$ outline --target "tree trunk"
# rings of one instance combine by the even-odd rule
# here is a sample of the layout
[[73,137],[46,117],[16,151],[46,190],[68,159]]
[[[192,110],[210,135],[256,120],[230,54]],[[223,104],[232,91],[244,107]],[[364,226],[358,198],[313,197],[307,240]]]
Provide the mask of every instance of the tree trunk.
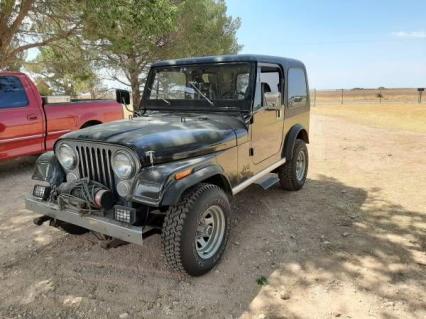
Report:
[[132,93],[132,97],[133,109],[135,110],[139,110],[141,97],[140,85],[141,85],[138,74],[139,73],[135,72],[130,75],[130,81]]
[[[20,51],[17,51],[17,48],[13,48],[12,45],[13,40],[20,31],[19,30],[24,20],[28,15],[29,12],[33,5],[34,0],[24,0],[22,1],[10,1],[3,3],[0,8],[0,69],[13,69],[13,65],[16,61]],[[18,8],[16,14],[13,15],[15,6]],[[14,20],[10,22],[11,16],[14,16]]]

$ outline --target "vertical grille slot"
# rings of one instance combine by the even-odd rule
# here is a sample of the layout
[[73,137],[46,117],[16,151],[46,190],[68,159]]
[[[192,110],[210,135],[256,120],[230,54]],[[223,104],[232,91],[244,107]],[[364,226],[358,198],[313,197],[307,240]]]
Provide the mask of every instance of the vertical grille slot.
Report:
[[110,162],[112,155],[112,151],[109,149],[101,146],[91,145],[83,144],[85,145],[77,145],[76,148],[79,157],[79,161],[78,170],[81,178],[88,178],[91,180],[101,183],[107,187],[112,190],[114,189],[114,176]]

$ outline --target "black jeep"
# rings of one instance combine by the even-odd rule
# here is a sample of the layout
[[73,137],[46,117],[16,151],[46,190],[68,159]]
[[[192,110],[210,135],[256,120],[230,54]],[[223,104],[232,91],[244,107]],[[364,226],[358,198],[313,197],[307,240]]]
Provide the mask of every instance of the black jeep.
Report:
[[[310,106],[305,66],[297,60],[276,57],[252,55],[236,55],[172,60],[153,64],[148,75],[141,104],[131,119],[95,126],[67,134],[56,142],[54,151],[41,155],[37,161],[33,178],[41,182],[26,199],[26,208],[43,215],[35,220],[38,225],[49,219],[51,225],[58,226],[71,233],[80,233],[90,230],[107,240],[119,240],[139,244],[150,234],[161,233],[165,257],[172,268],[195,276],[204,274],[217,264],[225,249],[229,237],[231,211],[229,203],[233,196],[255,182],[265,188],[279,183],[284,190],[297,191],[304,185],[308,167],[308,154],[307,149]],[[117,95],[120,102],[129,103],[129,92],[122,91]]]

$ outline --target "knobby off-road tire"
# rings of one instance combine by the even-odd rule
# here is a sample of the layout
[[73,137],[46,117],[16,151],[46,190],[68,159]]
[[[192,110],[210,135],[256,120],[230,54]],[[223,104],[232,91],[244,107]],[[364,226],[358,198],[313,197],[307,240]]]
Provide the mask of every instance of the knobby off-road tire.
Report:
[[[164,252],[168,264],[174,271],[185,272],[192,276],[199,276],[205,274],[215,266],[219,261],[224,251],[229,237],[230,229],[230,220],[231,211],[228,197],[220,187],[210,184],[201,183],[186,191],[177,205],[170,207],[165,218],[161,235]],[[207,239],[201,235],[209,232],[210,228],[213,240]],[[206,241],[205,247],[201,244]],[[207,243],[214,244],[209,246]],[[212,221],[215,220],[216,224]]]
[[297,139],[294,146],[292,159],[280,167],[278,171],[278,175],[281,187],[286,190],[292,191],[296,191],[302,188],[305,183],[308,170],[309,159],[308,155],[308,151],[305,143],[303,140]]

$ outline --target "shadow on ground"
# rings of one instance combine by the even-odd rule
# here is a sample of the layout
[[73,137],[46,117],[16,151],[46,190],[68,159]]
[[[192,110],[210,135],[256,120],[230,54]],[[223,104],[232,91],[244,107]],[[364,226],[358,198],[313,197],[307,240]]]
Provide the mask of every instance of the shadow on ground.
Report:
[[10,160],[0,160],[0,178],[5,179],[13,177],[23,172],[27,172],[31,171],[32,172],[37,156],[28,156]]
[[[254,185],[240,194],[234,203],[234,227],[226,254],[218,267],[209,274],[199,278],[188,278],[168,271],[164,264],[158,235],[147,239],[143,247],[128,245],[106,251],[90,240],[90,236],[58,236],[48,244],[12,262],[1,261],[0,285],[4,288],[0,292],[0,314],[8,318],[22,312],[30,317],[116,317],[125,311],[131,317],[222,318],[228,315],[251,318],[263,314],[265,318],[307,318],[325,304],[329,306],[326,313],[350,313],[355,309],[363,309],[353,299],[342,305],[333,305],[333,295],[351,290],[349,296],[359,293],[366,298],[378,298],[390,304],[380,309],[374,309],[374,315],[385,318],[397,318],[398,309],[406,310],[415,315],[424,312],[425,266],[424,252],[426,247],[425,229],[426,215],[420,212],[411,211],[381,198],[379,189],[363,189],[350,187],[326,175],[308,181],[304,189],[296,193],[284,192],[278,187],[265,191]],[[263,276],[268,280],[268,285],[260,286],[255,281]],[[297,308],[298,301],[304,301],[303,309]],[[318,301],[314,296],[316,290],[320,296]]]

